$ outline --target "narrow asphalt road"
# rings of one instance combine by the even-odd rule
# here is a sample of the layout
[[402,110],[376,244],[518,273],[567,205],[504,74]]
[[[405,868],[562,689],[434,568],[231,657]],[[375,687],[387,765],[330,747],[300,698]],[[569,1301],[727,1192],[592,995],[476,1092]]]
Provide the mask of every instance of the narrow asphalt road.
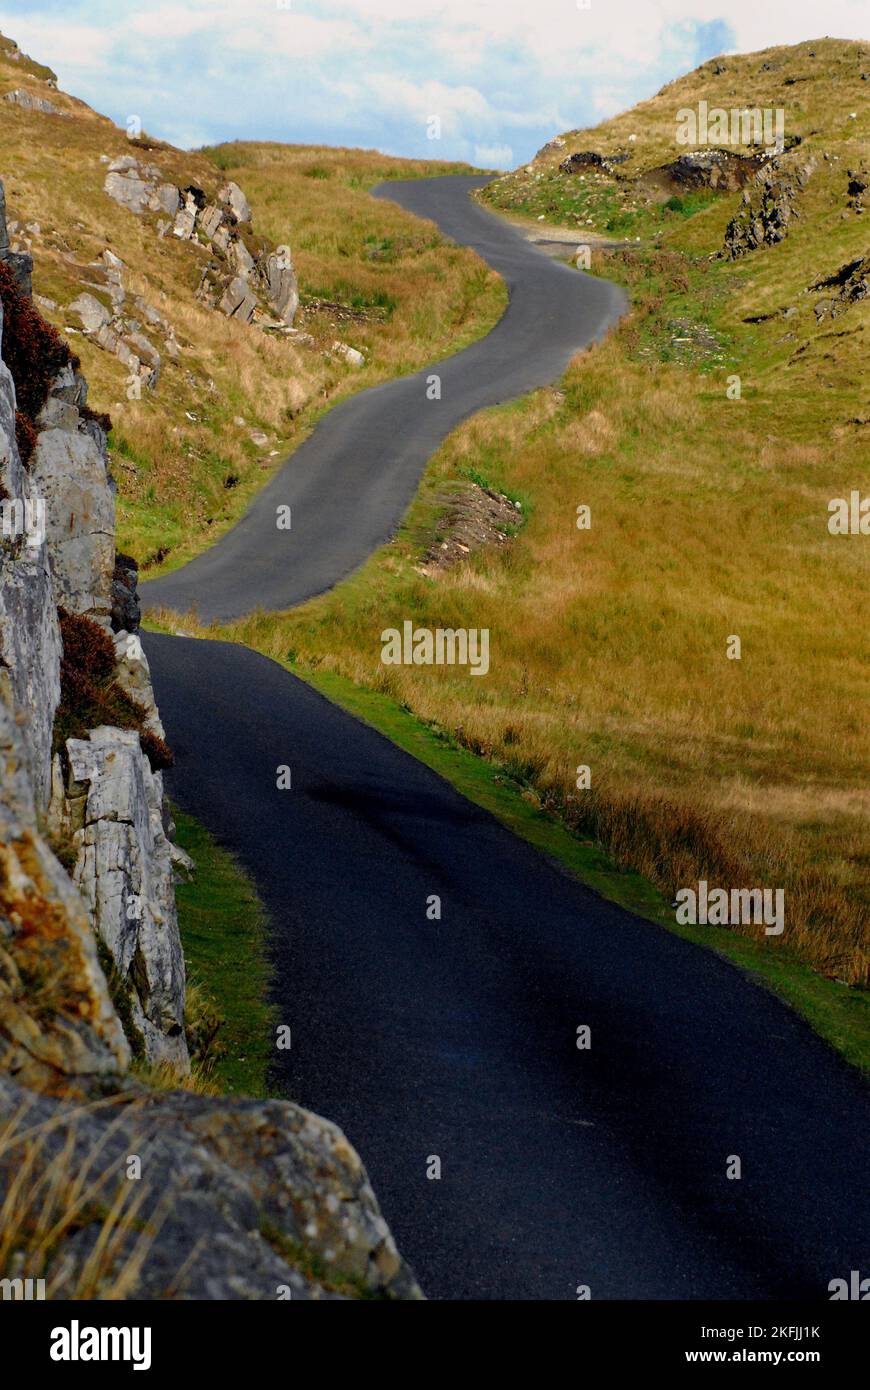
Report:
[[[471,246],[504,277],[511,295],[509,308],[492,333],[464,351],[413,375],[354,396],[330,411],[253,502],[244,517],[230,532],[183,568],[141,586],[144,605],[196,611],[203,621],[234,619],[256,609],[285,610],[329,588],[361,564],[394,533],[414,495],[426,463],[449,432],[474,412],[558,379],[574,352],[601,337],[624,311],[627,302],[621,289],[550,260],[526,241],[521,233],[470,201],[468,191],[487,180],[451,177],[392,183],[376,191],[417,214],[437,220],[446,235]],[[429,399],[426,382],[433,373],[441,378],[441,399]],[[291,528],[277,529],[277,507],[291,506]]]
[[[826,1298],[829,1280],[870,1269],[870,1218],[865,1180],[870,1089],[793,1014],[722,960],[603,901],[552,866],[421,765],[265,658],[238,646],[151,635],[145,638],[161,712],[176,754],[171,793],[240,856],[256,880],[270,914],[280,1021],[292,1027],[293,1048],[282,1056],[289,1094],[339,1123],[360,1151],[393,1232],[431,1298],[573,1299],[587,1285],[593,1298]],[[424,461],[412,435],[419,429],[431,450],[456,418],[445,411],[433,425],[418,394],[408,403],[398,382],[340,407],[365,421],[362,435],[350,420],[329,435],[330,467],[353,478],[358,509],[320,534],[336,551],[266,575],[256,603],[284,605],[337,579],[362,558],[362,535],[374,544],[399,518]],[[619,301],[595,299],[587,320],[582,291],[607,295],[607,287],[555,265],[471,207],[475,243],[493,265],[512,265],[512,306],[494,335],[454,360],[467,366],[452,382],[467,402],[503,387],[503,396],[559,374],[571,347],[553,348],[551,333],[577,285],[574,339],[587,342]],[[229,551],[210,575],[181,570],[202,612],[246,611],[256,584],[255,562],[239,539],[240,583],[232,591]],[[388,191],[463,241],[466,212],[462,181],[442,180]],[[408,409],[395,470],[377,453]],[[293,790],[276,789],[278,765],[292,767]],[[376,489],[377,459],[392,475],[384,498]],[[318,459],[316,440],[330,428],[330,415],[304,447]],[[267,533],[251,523],[248,545],[268,544]],[[591,1027],[591,1049],[577,1049],[577,1028]],[[513,359],[509,327],[511,314],[522,327]],[[441,920],[426,916],[432,894],[441,898]],[[730,1157],[740,1158],[741,1178],[725,1176]],[[487,365],[487,344],[500,354],[496,372]],[[366,523],[350,543],[353,516]]]

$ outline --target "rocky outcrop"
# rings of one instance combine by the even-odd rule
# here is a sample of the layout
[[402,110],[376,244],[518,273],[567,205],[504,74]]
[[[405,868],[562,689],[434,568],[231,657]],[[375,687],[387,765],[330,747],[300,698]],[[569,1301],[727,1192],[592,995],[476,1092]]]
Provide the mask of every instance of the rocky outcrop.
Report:
[[[13,1116],[26,1105],[26,1126],[35,1137],[14,1148],[0,1147],[0,1193],[25,1157],[45,1186],[44,1202],[60,1207],[76,1176],[90,1165],[89,1189],[96,1185],[93,1154],[99,1154],[100,1176],[92,1202],[86,1201],[49,1274],[49,1298],[80,1297],[84,1286],[97,1298],[260,1300],[416,1299],[422,1297],[412,1274],[398,1254],[358,1156],[337,1127],[288,1102],[209,1098],[181,1092],[155,1097],[135,1087],[88,1109],[43,1096],[34,1097],[0,1074],[0,1115]],[[108,1208],[116,1211],[108,1256],[101,1255],[99,1243]],[[138,1160],[135,1180],[130,1180],[131,1158]]]
[[[67,777],[57,788],[60,796],[52,803],[53,819],[61,838],[71,841],[75,854],[74,880],[81,893],[98,936],[108,949],[131,1010],[131,1044],[151,1062],[168,1062],[183,1072],[190,1065],[184,1035],[185,969],[177,923],[170,849],[163,827],[163,793],[161,773],[153,773],[136,731],[102,727],[92,730],[87,739],[69,739],[66,744]],[[147,667],[138,638],[121,635],[136,645],[157,728],[162,736],[147,678]],[[61,759],[56,760],[56,778],[63,778]]]
[[677,159],[650,171],[639,180],[642,185],[663,187],[674,192],[709,189],[719,192],[734,192],[753,182],[771,157],[763,151],[745,155],[728,149],[706,148],[683,153]]
[[848,170],[847,197],[847,205],[850,210],[861,215],[865,210],[864,200],[870,181],[870,175],[866,169],[862,167]]
[[539,149],[532,159],[534,163],[546,156],[557,153],[565,147],[567,142],[565,136],[556,136]]
[[115,555],[111,593],[112,597],[111,626],[115,633],[129,632],[134,633],[138,630],[141,618],[141,607],[138,595],[138,563],[131,557],[119,552]]
[[69,368],[55,382],[39,419],[46,427],[40,430],[29,468],[31,483],[45,501],[48,545],[57,606],[107,622],[111,613],[115,520],[114,493],[108,471],[105,435],[98,439],[81,429],[82,419],[75,401],[81,379]]
[[[20,760],[26,766],[32,798],[57,841],[68,846],[79,912],[89,913],[92,938],[107,948],[126,1002],[131,1040],[151,1062],[170,1061],[183,1072],[189,1064],[183,1028],[185,973],[175,911],[171,854],[163,829],[163,778],[153,771],[135,730],[104,727],[57,745],[54,723],[62,693],[62,644],[57,609],[89,620],[110,635],[120,615],[138,624],[138,603],[129,566],[124,572],[126,592],[122,602],[116,579],[114,486],[108,470],[106,436],[101,424],[86,411],[87,385],[71,360],[52,378],[32,426],[34,443],[25,468],[18,450],[15,388],[6,365],[0,361],[0,447],[4,460],[0,481],[9,523],[0,551],[0,689],[21,726]],[[136,635],[121,629],[115,637],[115,681],[143,710],[143,731],[163,738],[143,651]],[[39,515],[43,526],[16,533],[11,522],[28,518]],[[87,677],[87,671],[71,674],[76,681]]]
[[31,778],[32,756],[25,749],[26,728],[19,728],[13,709],[0,698],[0,758],[3,770],[0,785],[0,1068],[23,1086],[68,1095],[84,1088],[89,1078],[118,1074],[128,1066],[131,1054],[98,960],[96,939],[81,897],[38,830]]
[[172,185],[161,181],[161,171],[156,166],[140,163],[136,156],[122,156],[111,162],[104,184],[105,192],[116,201],[138,216],[146,211],[170,213],[174,217],[179,201],[178,190]]
[[819,281],[810,288],[814,291],[827,290],[830,296],[817,301],[813,307],[817,321],[822,321],[825,317],[836,318],[854,304],[866,298],[870,292],[870,252],[840,267],[834,274]]
[[[615,167],[627,161],[630,156],[624,152],[611,155],[603,155],[595,151],[577,151],[570,155],[559,164],[560,171],[569,174],[577,173],[581,170],[591,168],[600,169],[611,173]],[[555,147],[556,141],[551,141],[549,146],[545,146],[544,149]]]
[[128,297],[125,285],[126,266],[122,260],[107,248],[98,261],[80,267],[81,282],[86,288],[67,307],[68,314],[75,316],[85,336],[105,351],[117,357],[128,370],[128,397],[137,399],[143,388],[153,391],[157,389],[162,365],[161,351],[151,339],[160,338],[163,350],[173,361],[179,358],[181,349],[173,327],[157,309],[139,294]]
[[787,236],[793,220],[801,215],[797,203],[800,191],[805,187],[815,168],[815,161],[811,158],[800,163],[788,158],[777,157],[766,162],[755,176],[754,182],[760,192],[753,194],[749,188],[744,189],[741,208],[726,228],[723,254],[734,259],[765,246],[775,245]]
[[57,116],[63,116],[67,114],[60,111],[56,105],[47,99],[23,89],[15,89],[5,93],[5,99],[9,102],[16,104],[24,110]]
[[208,251],[208,259],[201,268],[197,296],[208,305],[232,317],[270,329],[291,329],[299,303],[298,288],[288,246],[275,249],[253,233],[250,205],[239,185],[229,181],[210,200],[204,189],[191,185],[183,189],[163,181],[161,169],[127,154],[110,162],[104,185],[107,194],[135,215],[157,214],[157,234],[194,242]]

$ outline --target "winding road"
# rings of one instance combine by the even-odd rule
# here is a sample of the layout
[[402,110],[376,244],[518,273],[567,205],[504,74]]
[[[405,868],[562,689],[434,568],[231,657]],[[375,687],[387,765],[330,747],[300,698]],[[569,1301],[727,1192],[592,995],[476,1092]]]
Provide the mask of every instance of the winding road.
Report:
[[[594,1299],[826,1299],[829,1280],[870,1269],[870,1216],[866,1179],[870,1088],[791,1011],[723,960],[601,899],[517,839],[418,762],[266,658],[237,645],[147,634],[145,640],[161,712],[177,757],[170,792],[246,864],[269,911],[279,1018],[293,1029],[293,1049],[281,1056],[289,1095],[340,1124],[363,1157],[386,1218],[430,1298],[574,1300],[585,1285]],[[227,619],[257,608],[286,608],[336,583],[396,530],[428,458],[447,432],[476,409],[558,378],[573,352],[603,333],[625,307],[619,290],[547,259],[514,230],[467,200],[474,180],[450,178],[388,185],[379,191],[476,249],[509,282],[510,308],[489,337],[427,371],[352,398],[327,415],[229,534],[184,569],[142,587],[145,602]],[[442,401],[427,401],[424,382],[432,371],[442,376]],[[275,507],[292,505],[293,531],[276,532]],[[292,766],[293,791],[276,789],[276,767]],[[426,917],[431,894],[441,897],[441,920]],[[577,1028],[591,1027],[591,1048],[577,1049]],[[740,1158],[741,1178],[726,1176],[730,1157]]]

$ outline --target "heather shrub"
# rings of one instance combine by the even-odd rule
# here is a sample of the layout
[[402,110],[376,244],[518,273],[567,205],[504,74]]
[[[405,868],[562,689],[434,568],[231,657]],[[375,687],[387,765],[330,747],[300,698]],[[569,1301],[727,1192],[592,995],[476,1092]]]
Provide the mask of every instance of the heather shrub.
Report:
[[27,465],[35,448],[37,435],[34,424],[21,410],[17,410],[15,420],[15,432],[19,455],[23,464]]
[[52,381],[64,366],[78,364],[68,345],[55,328],[44,320],[30,300],[20,292],[7,266],[0,261],[0,297],[3,307],[2,357],[13,377],[19,411],[33,423],[47,398]]
[[63,646],[61,665],[61,697],[54,721],[54,750],[64,757],[66,741],[70,738],[86,738],[90,730],[101,725],[137,730],[141,746],[154,772],[172,766],[173,755],[164,741],[146,729],[147,712],[122,689],[115,678],[115,650],[110,637],[95,621],[60,608],[58,612]]

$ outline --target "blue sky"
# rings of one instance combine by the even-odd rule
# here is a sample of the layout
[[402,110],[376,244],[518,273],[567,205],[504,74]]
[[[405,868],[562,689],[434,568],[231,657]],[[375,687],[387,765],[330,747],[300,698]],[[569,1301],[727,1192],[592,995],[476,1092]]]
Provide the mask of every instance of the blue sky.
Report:
[[[714,55],[821,37],[861,38],[869,28],[866,0],[828,0],[823,8],[804,0],[454,0],[154,0],[149,4],[118,0],[0,0],[0,30],[59,73],[60,85],[123,125],[136,114],[149,132],[186,147],[238,137],[376,147],[393,154],[461,159],[489,166],[513,168],[561,130],[592,124],[656,92],[667,81]],[[431,116],[439,116],[441,139],[426,138]]]

